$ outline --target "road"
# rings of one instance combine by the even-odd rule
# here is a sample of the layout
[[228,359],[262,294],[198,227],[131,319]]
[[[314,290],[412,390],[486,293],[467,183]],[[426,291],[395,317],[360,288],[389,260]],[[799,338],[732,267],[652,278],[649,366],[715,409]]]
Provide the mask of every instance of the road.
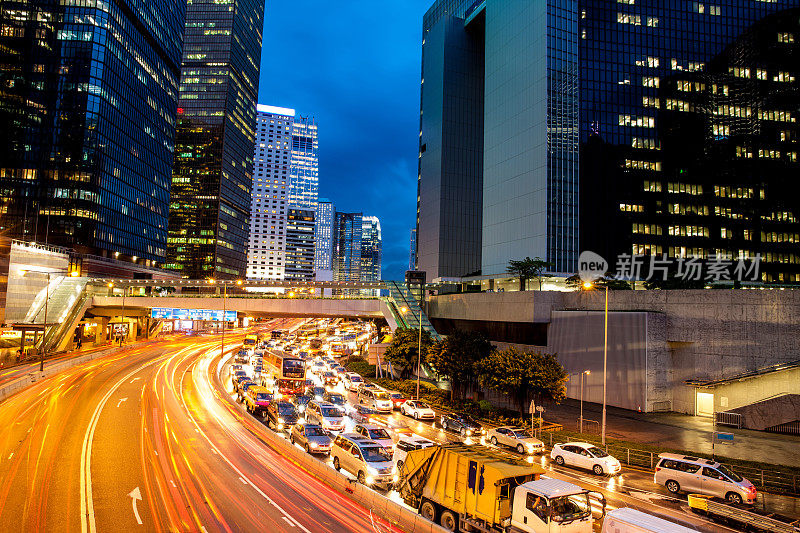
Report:
[[[0,404],[0,425],[5,429],[0,437],[0,531],[278,531],[314,533],[321,531],[392,531],[389,525],[378,520],[375,526],[368,510],[332,491],[269,448],[258,434],[267,428],[246,418],[224,398],[213,377],[220,354],[219,337],[193,337],[147,345],[86,363],[37,383]],[[241,335],[226,335],[226,344],[233,348],[241,341]]]

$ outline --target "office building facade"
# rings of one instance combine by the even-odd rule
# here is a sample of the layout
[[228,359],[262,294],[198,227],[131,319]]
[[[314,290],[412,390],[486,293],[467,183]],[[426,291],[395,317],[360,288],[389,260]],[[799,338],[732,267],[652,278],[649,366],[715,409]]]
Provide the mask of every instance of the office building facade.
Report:
[[317,208],[319,175],[318,144],[318,128],[314,117],[295,116],[292,127],[291,146],[291,172],[289,194],[289,202],[292,207],[314,210]]
[[361,256],[363,224],[362,213],[352,213],[336,212],[334,219],[333,254],[333,280],[339,282],[361,282],[361,274],[362,260]]
[[[432,278],[465,275],[465,265],[448,264],[448,255],[460,242],[480,245],[464,246],[465,258],[485,275],[503,275],[510,260],[531,256],[548,260],[552,272],[573,274],[580,250],[594,250],[613,263],[619,254],[718,257],[761,256],[763,281],[796,282],[800,268],[794,245],[798,235],[795,175],[798,92],[796,65],[798,24],[797,7],[790,1],[760,2],[737,1],[668,3],[649,0],[606,2],[595,0],[525,2],[439,0],[430,8],[423,21],[423,40],[417,266]],[[462,184],[471,171],[476,179]],[[461,221],[455,213],[471,214]]]
[[382,237],[380,221],[376,216],[362,216],[362,223],[361,252],[361,281],[369,282],[380,281],[382,278],[381,272],[382,266]]
[[333,246],[333,233],[335,210],[335,206],[333,202],[327,199],[319,199],[317,204],[315,226],[315,271],[320,272],[333,270],[332,262]]
[[176,145],[172,184],[167,267],[189,278],[243,278],[246,274],[249,223],[248,214],[251,200],[256,104],[259,80],[264,4],[255,0],[233,0],[223,3],[213,0],[194,0],[188,4],[182,64]]
[[6,140],[0,147],[0,231],[7,237],[67,247],[77,252],[128,261],[147,266],[160,266],[166,255],[170,180],[175,138],[175,116],[186,3],[174,0],[156,3],[128,0],[116,3],[61,4],[57,2],[4,2],[0,15],[0,114]]
[[315,211],[310,209],[289,208],[287,216],[286,230],[285,265],[284,281],[314,281],[315,242],[314,234],[315,228]]
[[416,260],[417,238],[417,232],[416,228],[410,230],[410,238],[409,261],[408,270],[416,270]]

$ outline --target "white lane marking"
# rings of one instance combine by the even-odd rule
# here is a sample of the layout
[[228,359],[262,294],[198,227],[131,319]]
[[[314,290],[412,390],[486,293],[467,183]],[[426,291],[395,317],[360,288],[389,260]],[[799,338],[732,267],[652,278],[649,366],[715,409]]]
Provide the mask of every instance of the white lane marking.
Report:
[[174,480],[170,480],[170,484],[171,483],[173,487],[177,488],[176,484],[175,484]]
[[119,399],[117,406],[115,407],[120,407],[121,403],[127,401],[127,397],[126,397]]
[[142,525],[142,521],[139,515],[137,505],[137,501],[142,499],[141,493],[138,486],[132,490],[132,491],[127,495],[132,498],[132,502],[133,510],[136,520],[139,525]]
[[208,533],[207,529],[203,526],[201,526],[201,529],[200,527],[202,533]]
[[139,377],[135,377],[137,378],[133,378],[130,382],[131,383],[133,383],[138,380],[142,378]]
[[14,453],[13,451],[9,456],[8,458],[9,460],[13,457]]
[[295,525],[288,517],[284,516],[283,515],[283,520],[287,522],[291,527],[296,527]]
[[248,484],[247,481],[246,481],[241,477],[239,477],[239,479],[242,483],[246,485]]

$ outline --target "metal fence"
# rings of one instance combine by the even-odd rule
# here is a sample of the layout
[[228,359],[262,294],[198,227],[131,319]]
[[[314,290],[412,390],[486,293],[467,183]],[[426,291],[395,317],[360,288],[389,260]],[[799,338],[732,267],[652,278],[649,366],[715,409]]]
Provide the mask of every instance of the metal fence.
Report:
[[734,412],[716,412],[715,415],[716,420],[716,424],[729,426],[738,428],[742,427],[743,418],[741,414]]

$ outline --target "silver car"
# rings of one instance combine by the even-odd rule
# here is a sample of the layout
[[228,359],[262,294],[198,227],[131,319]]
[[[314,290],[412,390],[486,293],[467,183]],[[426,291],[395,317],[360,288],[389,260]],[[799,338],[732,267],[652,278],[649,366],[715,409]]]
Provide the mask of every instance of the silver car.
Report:
[[298,423],[293,426],[290,433],[290,440],[293,444],[297,443],[303,447],[308,454],[322,454],[329,455],[332,443],[332,438],[330,433],[319,425],[306,423]]

